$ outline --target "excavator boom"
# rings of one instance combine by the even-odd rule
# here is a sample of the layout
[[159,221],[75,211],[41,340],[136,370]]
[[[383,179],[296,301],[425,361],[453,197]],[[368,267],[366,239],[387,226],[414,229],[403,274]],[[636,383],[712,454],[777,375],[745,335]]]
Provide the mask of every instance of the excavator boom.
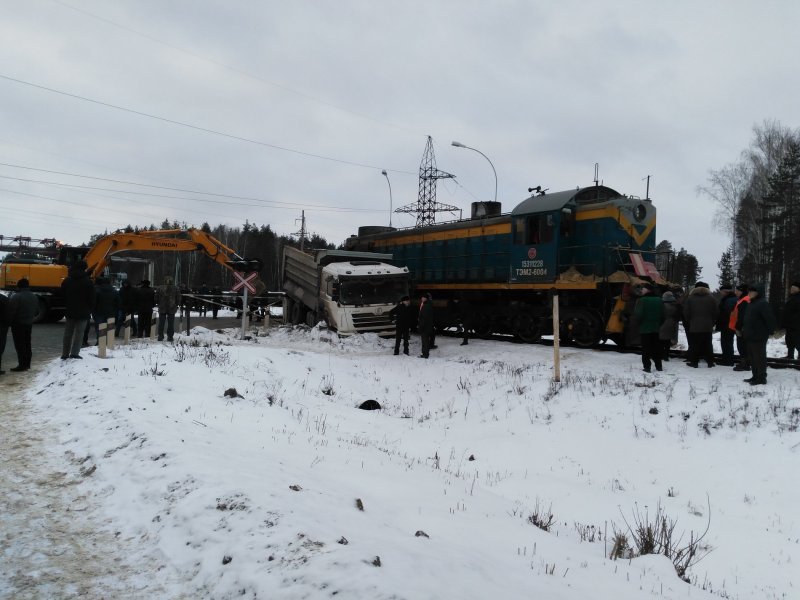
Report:
[[112,255],[124,251],[200,251],[216,262],[233,270],[244,260],[234,251],[209,234],[197,229],[185,229],[145,231],[134,233],[115,233],[100,238],[85,256],[90,276],[94,278],[100,275],[108,264]]

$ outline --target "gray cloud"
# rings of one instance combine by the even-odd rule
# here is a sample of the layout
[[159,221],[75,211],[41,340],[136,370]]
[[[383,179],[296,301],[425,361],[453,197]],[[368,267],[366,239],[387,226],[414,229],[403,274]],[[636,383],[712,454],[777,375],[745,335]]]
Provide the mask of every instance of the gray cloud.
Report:
[[[652,175],[651,194],[659,209],[659,235],[697,254],[708,275],[726,243],[722,234],[709,233],[713,207],[694,193],[709,169],[729,163],[748,144],[752,125],[770,117],[796,128],[800,119],[793,62],[799,46],[793,27],[799,15],[794,3],[776,2],[565,2],[290,2],[153,1],[36,0],[8,5],[0,22],[0,74],[125,108],[263,143],[252,143],[141,116],[1,79],[0,162],[93,176],[261,199],[256,208],[199,201],[219,198],[204,196],[181,200],[77,189],[0,178],[0,234],[60,238],[75,244],[104,229],[173,219],[191,224],[254,221],[290,234],[304,206],[310,229],[338,243],[362,224],[388,223],[388,188],[380,169],[389,170],[395,207],[416,201],[418,167],[428,133],[434,137],[439,168],[458,175],[458,183],[442,182],[438,199],[467,209],[474,199],[490,199],[495,191],[492,170],[479,154],[449,146],[454,139],[482,150],[497,168],[500,198],[508,210],[525,197],[527,186],[540,185],[556,190],[591,183],[595,161],[605,183],[623,192],[644,196],[646,175]],[[0,176],[66,182],[131,191],[138,188],[0,167]],[[264,143],[337,159],[327,160],[271,148]],[[411,225],[414,217],[394,215],[394,224]]]

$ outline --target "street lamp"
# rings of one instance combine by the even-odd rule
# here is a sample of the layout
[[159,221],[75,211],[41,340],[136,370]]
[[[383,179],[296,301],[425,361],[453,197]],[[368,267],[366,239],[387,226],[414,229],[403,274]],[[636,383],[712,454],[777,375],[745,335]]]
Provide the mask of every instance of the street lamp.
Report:
[[482,152],[474,148],[465,145],[456,141],[452,141],[451,145],[456,147],[469,149],[474,151],[482,155],[489,163],[494,173],[495,179],[495,194],[494,199],[496,203],[497,200],[497,187],[498,183],[497,178],[497,174],[494,166],[491,160]]
[[389,186],[390,203],[389,216],[389,225],[391,228],[392,224],[392,194],[391,185],[386,169],[382,170],[382,174],[386,177],[387,182]]

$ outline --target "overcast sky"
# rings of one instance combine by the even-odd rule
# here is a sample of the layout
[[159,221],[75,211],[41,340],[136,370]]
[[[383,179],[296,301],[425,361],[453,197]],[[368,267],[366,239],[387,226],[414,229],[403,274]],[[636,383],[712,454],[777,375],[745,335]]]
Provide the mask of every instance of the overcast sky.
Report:
[[[630,195],[646,196],[646,176],[651,175],[650,194],[659,211],[657,236],[698,255],[704,276],[715,283],[716,263],[728,241],[711,227],[713,205],[695,192],[710,170],[734,161],[751,140],[753,125],[772,118],[793,129],[800,124],[798,73],[800,3],[792,1],[629,1],[579,2],[357,1],[115,0],[0,0],[0,234],[54,237],[75,245],[104,230],[176,220],[190,225],[255,222],[287,235],[299,230],[300,211],[305,209],[307,228],[338,244],[362,225],[389,224],[389,177],[394,208],[417,201],[419,167],[428,134],[433,137],[438,168],[458,177],[438,184],[437,201],[461,207],[468,216],[471,201],[494,199],[495,181],[490,164],[479,153],[450,146],[454,139],[483,152],[496,167],[499,199],[507,212],[529,195],[526,188],[538,185],[556,191],[593,184],[595,162],[604,184]],[[413,226],[414,215],[393,214],[394,226]]]

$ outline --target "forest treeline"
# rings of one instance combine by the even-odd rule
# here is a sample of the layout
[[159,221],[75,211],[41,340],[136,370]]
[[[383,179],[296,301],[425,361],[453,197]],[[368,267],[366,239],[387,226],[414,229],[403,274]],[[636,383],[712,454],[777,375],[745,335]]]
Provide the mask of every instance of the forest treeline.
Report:
[[[230,270],[211,260],[202,252],[144,252],[130,251],[118,255],[122,260],[113,262],[112,271],[126,273],[135,285],[146,276],[146,272],[140,263],[126,263],[124,259],[128,257],[145,259],[153,263],[155,284],[160,284],[165,276],[173,276],[178,284],[195,290],[206,284],[209,288],[218,287],[223,290],[230,289],[234,282]],[[261,260],[263,264],[260,277],[270,291],[280,291],[280,262],[284,245],[300,248],[300,239],[292,236],[278,235],[268,224],[260,226],[246,221],[242,227],[232,227],[224,225],[211,226],[206,222],[199,228],[235,251],[243,258]],[[143,227],[128,225],[123,231],[130,232],[178,229],[187,229],[187,224],[165,221],[158,226],[154,225]],[[317,234],[309,234],[304,241],[304,248],[325,248],[332,249],[337,247]],[[107,233],[92,236],[90,244]]]

